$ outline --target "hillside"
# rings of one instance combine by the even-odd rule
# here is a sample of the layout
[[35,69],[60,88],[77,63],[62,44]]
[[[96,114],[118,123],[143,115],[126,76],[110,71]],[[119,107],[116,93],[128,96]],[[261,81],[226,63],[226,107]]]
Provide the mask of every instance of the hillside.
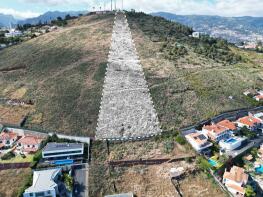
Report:
[[7,49],[0,52],[0,97],[7,98],[28,100],[32,100],[36,103],[30,111],[29,117],[26,126],[30,128],[64,132],[79,135],[94,135],[102,92],[102,88],[110,43],[113,21],[113,15],[108,15],[104,16],[86,16],[69,22],[66,27],[31,40]]
[[[179,136],[179,128],[210,117],[224,111],[253,105],[256,104],[242,95],[243,91],[247,88],[263,86],[263,55],[252,52],[242,51],[221,40],[204,37],[197,39],[188,36],[193,29],[177,23],[171,22],[159,17],[155,17],[141,13],[127,13],[127,17],[146,78],[162,128],[165,133],[161,136],[144,141],[119,143],[109,142],[108,143],[97,141],[92,145],[92,158],[89,174],[89,190],[91,196],[101,197],[107,194],[122,193],[133,191],[138,197],[166,196],[177,196],[174,187],[170,182],[169,171],[172,167],[198,168],[194,160],[149,166],[150,165],[141,165],[129,167],[112,167],[107,164],[109,160],[137,160],[150,159],[173,158],[194,154],[193,149]],[[180,184],[180,188],[184,196],[227,196],[213,182],[212,178],[199,171],[185,178]],[[199,193],[189,189],[189,185],[197,189]],[[233,99],[228,98],[233,95]]]
[[[262,87],[263,83],[262,62],[263,54],[242,51],[222,40],[205,37],[198,39],[192,38],[188,36],[193,30],[189,27],[160,18],[140,13],[127,13],[128,18],[150,90],[162,127],[166,131],[175,130],[182,127],[210,117],[224,111],[255,105],[255,103],[243,96],[242,92],[248,88]],[[69,22],[67,27],[2,51],[0,55],[0,97],[30,100],[36,101],[33,107],[25,110],[30,112],[26,126],[30,128],[50,130],[57,130],[64,133],[93,135],[96,127],[104,77],[112,30],[113,20],[113,15],[87,16]],[[229,99],[230,95],[234,99]]]
[[221,37],[228,40],[229,42],[238,43],[242,41],[263,40],[263,17],[251,17],[247,16],[243,17],[223,17],[217,16],[195,15],[178,15],[170,13],[162,12],[153,13],[154,16],[160,16],[165,18],[169,20],[175,21],[186,25],[192,27],[196,31],[204,32],[210,35],[217,37]]
[[[140,13],[129,13],[128,18],[136,45],[144,68],[145,73],[160,121],[164,130],[175,130],[181,127],[186,126],[228,110],[251,106],[255,104],[243,96],[242,92],[248,88],[263,86],[263,74],[262,70],[263,64],[263,54],[242,51],[227,43],[221,40],[205,38],[197,39],[188,36],[191,29],[185,27],[158,17],[154,17]],[[234,99],[228,99],[231,95]]]

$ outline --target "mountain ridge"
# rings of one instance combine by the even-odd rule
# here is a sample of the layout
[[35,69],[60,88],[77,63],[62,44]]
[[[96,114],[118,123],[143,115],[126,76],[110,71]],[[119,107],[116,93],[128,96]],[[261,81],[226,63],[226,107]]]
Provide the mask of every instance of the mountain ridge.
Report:
[[50,11],[46,12],[37,17],[30,18],[22,20],[17,19],[16,20],[14,16],[10,15],[2,14],[0,12],[0,27],[8,27],[11,25],[9,24],[15,25],[19,24],[20,25],[29,24],[33,24],[34,25],[40,22],[43,23],[47,22],[48,24],[51,20],[55,20],[58,16],[59,17],[65,18],[66,15],[77,16],[80,14],[84,14],[83,15],[88,13],[88,11],[67,11],[63,12],[59,11]]
[[151,13],[151,15],[164,17],[166,19],[178,22],[191,27],[196,31],[203,32],[210,35],[214,37],[220,37],[228,40],[229,42],[236,43],[247,41],[263,40],[263,17],[253,17],[249,16],[235,17],[228,17],[204,15],[177,15],[172,13],[166,12],[158,12],[154,13]]

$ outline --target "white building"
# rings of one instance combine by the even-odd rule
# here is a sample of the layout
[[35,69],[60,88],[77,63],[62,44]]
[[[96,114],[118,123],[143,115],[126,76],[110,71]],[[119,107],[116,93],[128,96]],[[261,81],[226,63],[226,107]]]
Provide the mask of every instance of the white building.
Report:
[[34,171],[33,178],[33,182],[32,186],[25,190],[23,197],[56,197],[58,194],[58,186],[56,182],[58,178],[58,177],[61,173],[61,168],[56,168],[58,169],[53,169],[38,171]]
[[223,182],[229,191],[235,196],[245,196],[245,190],[244,186],[247,184],[248,180],[248,175],[246,174],[244,169],[236,166],[233,166],[230,171],[230,172],[225,171],[224,175],[223,176]]
[[202,150],[206,149],[212,146],[212,143],[208,142],[208,138],[204,135],[200,133],[196,132],[197,133],[192,133],[185,136],[186,139],[192,146],[197,152],[202,152]]
[[193,32],[192,35],[192,37],[197,38],[201,37],[200,36],[200,32]]
[[221,126],[217,124],[213,124],[211,125],[207,125],[203,126],[202,131],[203,134],[207,137],[213,141],[218,142],[221,140],[226,139],[228,139],[229,138],[231,134],[231,130],[230,129],[223,126]]
[[70,158],[76,156],[82,156],[84,152],[84,144],[80,143],[48,143],[45,147],[42,152],[42,157],[45,159],[60,159]]
[[241,146],[243,141],[244,141],[248,138],[235,137],[230,138],[225,140],[221,140],[219,143],[219,145],[221,148],[222,149],[227,151],[231,151]]
[[255,117],[250,114],[250,115],[243,117],[238,119],[236,123],[237,123],[238,127],[242,128],[243,127],[247,127],[249,129],[253,130],[259,128],[263,121],[259,118]]
[[9,33],[5,33],[5,37],[9,38],[12,37],[18,37],[23,35],[22,32],[14,29],[10,29],[12,30],[9,30]]

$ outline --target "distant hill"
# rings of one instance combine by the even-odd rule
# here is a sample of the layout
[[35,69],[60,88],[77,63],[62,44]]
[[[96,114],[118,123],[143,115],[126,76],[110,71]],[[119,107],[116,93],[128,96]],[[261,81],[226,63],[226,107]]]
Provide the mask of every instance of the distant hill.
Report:
[[5,15],[0,13],[0,27],[6,27],[11,25],[9,24],[13,25],[11,24],[16,24],[17,22],[17,20],[11,15]]
[[251,17],[247,16],[243,17],[222,17],[218,16],[196,15],[178,15],[170,13],[164,12],[151,13],[155,16],[160,16],[165,18],[169,20],[173,20],[191,27],[196,31],[203,32],[215,37],[221,37],[231,42],[236,43],[243,41],[259,40],[263,40],[263,17]]
[[65,18],[66,15],[77,16],[80,14],[85,14],[88,12],[86,11],[73,11],[65,12],[53,11],[49,11],[39,16],[34,18],[30,18],[25,20],[19,21],[18,24],[36,24],[40,22],[44,23],[46,22],[48,23],[53,20],[59,17]]

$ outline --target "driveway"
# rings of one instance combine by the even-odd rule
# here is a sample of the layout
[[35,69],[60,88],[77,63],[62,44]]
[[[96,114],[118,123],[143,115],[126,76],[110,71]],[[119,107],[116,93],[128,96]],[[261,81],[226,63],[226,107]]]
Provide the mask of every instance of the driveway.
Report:
[[74,166],[74,173],[73,171],[74,182],[73,197],[88,197],[88,164],[81,164],[83,165],[78,165]]

